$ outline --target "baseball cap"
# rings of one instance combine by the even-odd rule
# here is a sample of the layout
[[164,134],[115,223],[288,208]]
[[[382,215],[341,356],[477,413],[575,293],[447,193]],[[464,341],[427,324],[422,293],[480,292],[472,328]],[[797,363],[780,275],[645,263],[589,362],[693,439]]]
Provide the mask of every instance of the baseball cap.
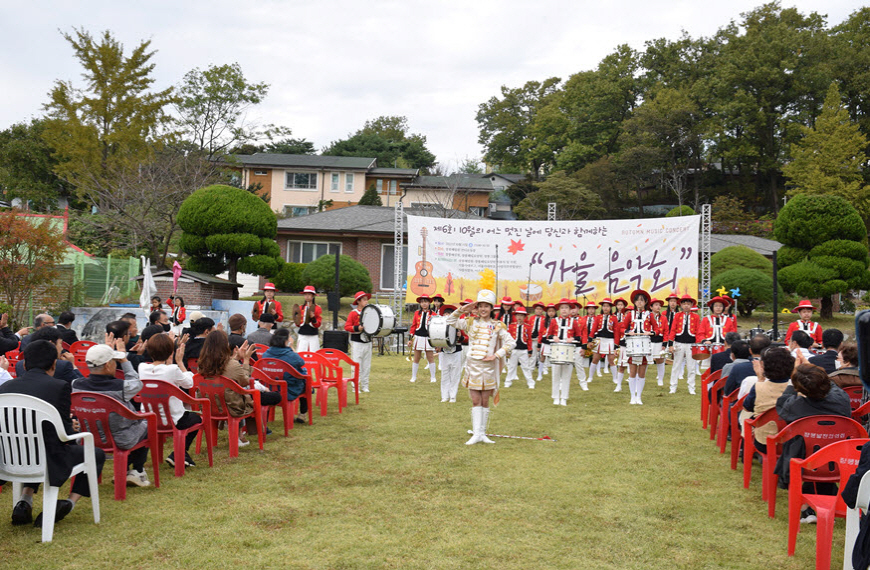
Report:
[[189,316],[189,319],[191,323],[204,317],[203,313],[199,311],[192,311]]
[[100,367],[114,359],[122,359],[126,358],[126,353],[114,350],[110,346],[103,344],[98,344],[90,347],[87,351],[85,360],[88,366],[94,368]]

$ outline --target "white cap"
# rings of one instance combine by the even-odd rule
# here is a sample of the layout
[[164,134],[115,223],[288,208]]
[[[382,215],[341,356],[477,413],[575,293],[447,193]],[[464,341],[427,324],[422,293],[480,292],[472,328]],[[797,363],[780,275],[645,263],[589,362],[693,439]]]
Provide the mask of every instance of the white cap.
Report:
[[94,368],[101,367],[113,359],[122,359],[126,358],[126,353],[114,350],[110,346],[103,344],[98,344],[88,348],[85,359],[88,366]]
[[495,307],[496,300],[496,296],[493,291],[484,289],[479,291],[476,302],[479,303],[484,302],[489,304]]

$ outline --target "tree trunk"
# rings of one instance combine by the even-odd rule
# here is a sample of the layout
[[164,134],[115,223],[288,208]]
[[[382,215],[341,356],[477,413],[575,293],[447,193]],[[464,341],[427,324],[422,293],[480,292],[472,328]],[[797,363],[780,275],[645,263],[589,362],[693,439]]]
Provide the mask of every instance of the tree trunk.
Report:
[[237,278],[237,266],[238,258],[231,258],[228,263],[228,281],[235,283]]
[[820,319],[832,319],[833,315],[833,301],[831,296],[821,297]]

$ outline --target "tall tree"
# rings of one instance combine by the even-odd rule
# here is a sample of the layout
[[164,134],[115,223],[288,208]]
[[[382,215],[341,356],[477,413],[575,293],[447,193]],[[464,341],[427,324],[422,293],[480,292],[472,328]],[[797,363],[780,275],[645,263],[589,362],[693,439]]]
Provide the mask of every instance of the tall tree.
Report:
[[254,83],[247,79],[238,63],[220,65],[213,65],[204,70],[196,68],[186,74],[177,89],[178,97],[175,104],[184,140],[210,159],[240,145],[263,138],[287,137],[291,130],[271,125],[260,126],[247,121],[246,111],[264,100],[270,87],[266,82]]
[[314,143],[305,139],[289,138],[278,140],[270,142],[262,146],[261,152],[275,154],[310,155],[316,154]]
[[834,75],[839,83],[840,90],[845,100],[845,104],[852,121],[858,123],[865,136],[870,136],[870,7],[862,7],[854,12],[843,22],[833,28],[831,32],[834,55],[831,60]]
[[426,136],[416,133],[410,133],[406,116],[382,116],[375,119],[367,121],[364,126],[346,139],[333,142],[322,151],[322,155],[364,157],[376,158],[380,167],[392,167],[421,169],[425,172],[434,167],[436,163],[436,156],[426,148]]
[[40,210],[54,207],[60,196],[69,196],[72,188],[55,174],[56,161],[52,156],[53,150],[44,139],[45,123],[40,119],[35,119],[28,123],[23,122],[13,125],[0,133],[0,191],[6,200],[17,198],[30,202],[32,207]]
[[537,181],[540,172],[552,166],[554,162],[552,158],[548,161],[541,159],[541,152],[533,152],[536,147],[533,140],[532,129],[537,113],[554,93],[559,89],[560,78],[552,77],[542,82],[530,81],[520,88],[501,87],[501,97],[492,97],[487,102],[480,104],[476,117],[479,127],[479,143],[485,147],[484,159],[488,164],[499,167],[499,171],[527,173]]
[[549,176],[545,181],[538,183],[539,190],[527,195],[515,208],[515,212],[520,219],[531,220],[547,220],[548,204],[554,201],[557,205],[557,220],[599,219],[605,211],[599,196],[582,184],[575,175],[569,175],[562,171],[557,171]]
[[73,33],[63,33],[83,69],[84,87],[80,88],[67,81],[57,81],[49,94],[50,101],[44,106],[47,113],[44,136],[58,162],[54,171],[63,179],[76,187],[81,195],[89,197],[100,207],[100,199],[90,193],[95,185],[124,170],[133,170],[150,157],[155,147],[164,140],[166,127],[170,119],[163,110],[173,99],[171,88],[152,92],[154,65],[151,60],[155,52],[149,50],[151,41],[142,41],[126,56],[123,45],[107,31],[96,39],[83,29],[74,29]]
[[858,125],[851,122],[848,111],[843,107],[836,83],[831,83],[822,111],[813,127],[802,127],[803,138],[791,146],[791,161],[783,166],[783,173],[795,186],[788,194],[828,194],[844,197],[866,221],[870,221],[870,187],[865,183],[862,171],[867,162],[866,150],[868,143],[867,139],[860,131]]

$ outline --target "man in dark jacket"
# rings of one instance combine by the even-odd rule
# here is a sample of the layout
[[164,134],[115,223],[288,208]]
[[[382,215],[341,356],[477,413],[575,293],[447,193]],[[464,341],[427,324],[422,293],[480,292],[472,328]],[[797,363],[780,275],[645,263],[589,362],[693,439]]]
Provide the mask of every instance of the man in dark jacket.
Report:
[[813,356],[808,359],[810,363],[821,367],[829,374],[837,370],[836,363],[839,351],[844,339],[843,333],[839,329],[830,328],[823,331],[822,339],[825,352],[820,355]]
[[79,340],[77,336],[76,331],[71,328],[75,318],[75,314],[70,311],[65,311],[60,314],[58,321],[57,328],[60,331],[62,340],[69,345],[71,345]]
[[[57,349],[57,359],[55,371],[53,375],[56,378],[70,383],[74,380],[83,376],[81,372],[75,367],[73,354],[69,352],[64,352],[61,343],[61,333],[57,328],[49,327],[44,327],[34,332],[31,336],[31,342],[38,340],[44,340],[52,343]],[[24,360],[19,360],[15,366],[15,371],[17,376],[21,376],[25,373],[26,367]]]
[[[0,393],[13,393],[29,395],[50,403],[58,410],[66,433],[77,431],[78,425],[71,420],[70,399],[71,389],[69,383],[53,377],[57,355],[57,347],[46,340],[34,340],[26,347],[23,353],[26,371],[24,375],[4,383],[0,388]],[[84,460],[84,447],[72,442],[62,443],[53,426],[46,426],[44,436],[49,483],[53,486],[61,486],[69,478],[72,468]],[[55,522],[60,521],[72,510],[79,498],[90,495],[88,477],[84,474],[78,474],[72,486],[68,500],[58,500],[56,509]],[[12,509],[12,525],[23,525],[31,522],[33,497],[39,483],[24,484],[21,498]],[[101,449],[95,447],[98,477],[102,470],[106,455]],[[41,513],[35,521],[34,526],[41,526],[42,518]]]
[[10,351],[15,350],[19,347],[20,339],[30,331],[29,327],[23,328],[16,333],[11,331],[8,325],[8,313],[3,313],[0,317],[0,355]]
[[749,362],[736,363],[731,367],[724,390],[724,394],[730,394],[736,389],[740,387],[744,379],[755,374],[752,361],[761,357],[763,351],[769,347],[771,343],[770,338],[762,333],[751,338],[749,344],[751,358]]

